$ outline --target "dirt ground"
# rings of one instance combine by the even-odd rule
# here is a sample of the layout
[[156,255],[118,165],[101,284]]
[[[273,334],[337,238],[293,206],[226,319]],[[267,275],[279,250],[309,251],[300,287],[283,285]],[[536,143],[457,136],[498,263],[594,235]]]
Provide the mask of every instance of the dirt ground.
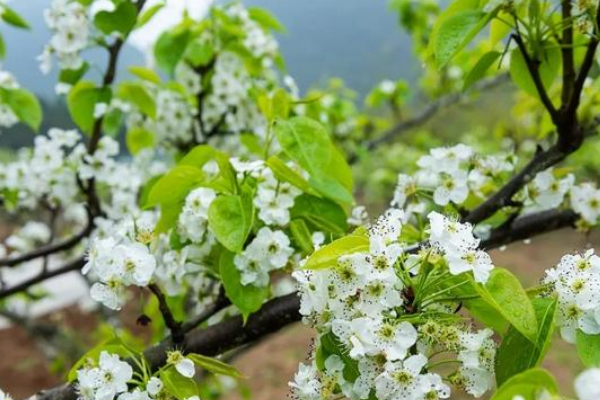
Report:
[[[265,340],[240,357],[235,363],[248,378],[246,382],[255,400],[284,400],[288,394],[287,382],[292,378],[299,362],[305,360],[311,344],[312,334],[310,329],[297,324]],[[21,328],[11,328],[0,332],[0,388],[10,393],[17,399],[30,395],[41,389],[53,386],[61,381],[61,377],[49,371],[52,367],[42,352]],[[555,265],[563,254],[574,251],[579,251],[600,243],[600,235],[586,236],[568,231],[561,231],[535,239],[529,244],[521,243],[512,245],[509,251],[494,251],[492,255],[496,265],[511,269],[530,285],[535,284],[543,275],[544,270]],[[552,371],[557,377],[564,394],[570,394],[573,377],[581,370],[573,347],[557,339],[550,350],[550,354],[544,366]],[[94,332],[95,322],[93,318],[76,316],[71,311],[55,314],[52,318],[74,327],[85,336]],[[243,396],[237,393],[233,393],[227,396],[227,400],[243,400]],[[452,398],[456,400],[462,397],[458,395]]]

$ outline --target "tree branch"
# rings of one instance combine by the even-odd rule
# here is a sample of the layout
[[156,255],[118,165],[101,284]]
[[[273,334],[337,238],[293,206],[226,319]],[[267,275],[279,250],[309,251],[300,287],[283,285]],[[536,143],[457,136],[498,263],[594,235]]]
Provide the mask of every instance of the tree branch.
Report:
[[176,320],[173,315],[170,309],[166,298],[164,294],[157,284],[152,283],[148,285],[149,290],[155,295],[158,301],[159,305],[159,310],[161,313],[164,321],[169,330],[170,330],[173,343],[178,344],[182,342],[185,336],[184,332],[182,329],[182,323]]
[[[400,122],[376,138],[366,142],[364,146],[366,150],[372,150],[381,145],[390,142],[399,135],[411,129],[422,125],[436,115],[438,111],[447,107],[458,103],[467,98],[469,93],[461,92],[457,92],[443,96],[432,102],[425,107],[418,113],[408,119]],[[490,89],[498,86],[508,81],[510,76],[506,73],[503,73],[494,77],[483,80],[475,84],[470,92],[475,92]],[[349,162],[353,163],[357,161],[357,156],[354,154],[349,157]]]
[[1,300],[12,295],[26,290],[32,286],[50,279],[57,276],[73,271],[80,270],[85,263],[84,257],[80,257],[56,269],[47,270],[14,286],[0,290],[0,300]]
[[0,259],[0,267],[13,267],[25,262],[38,258],[47,256],[64,251],[68,250],[74,247],[92,232],[93,226],[91,222],[88,223],[84,230],[76,235],[61,242],[56,243],[44,246],[26,253],[19,256]]

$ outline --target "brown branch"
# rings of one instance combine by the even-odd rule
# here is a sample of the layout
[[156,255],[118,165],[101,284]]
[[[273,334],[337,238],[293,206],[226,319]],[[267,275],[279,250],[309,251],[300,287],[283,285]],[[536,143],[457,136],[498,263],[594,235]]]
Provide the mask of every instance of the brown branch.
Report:
[[573,25],[571,12],[572,8],[571,0],[561,0],[562,16],[562,21],[564,25],[562,36],[560,40],[561,45],[563,72],[563,83],[561,95],[562,103],[563,105],[568,103],[572,97],[573,87],[576,77],[573,52]]
[[[416,114],[409,118],[397,124],[377,137],[365,143],[364,148],[368,150],[372,150],[381,145],[389,142],[405,132],[422,125],[427,122],[436,115],[438,111],[460,102],[467,98],[470,93],[460,92],[455,92],[441,97],[429,104]],[[508,81],[510,76],[506,73],[503,73],[494,77],[483,80],[475,84],[470,92],[476,92],[493,88],[498,86]],[[357,161],[358,157],[355,153],[349,157],[349,162],[353,163]]]
[[80,270],[85,263],[84,257],[80,257],[58,268],[50,270],[43,271],[39,274],[20,283],[11,287],[0,290],[0,300],[15,294],[26,290],[32,286],[50,279],[72,271]]
[[0,259],[0,267],[13,267],[25,262],[38,258],[47,256],[64,251],[68,250],[74,247],[90,234],[93,228],[92,224],[89,222],[85,229],[76,235],[69,238],[61,242],[56,243],[44,246],[16,257],[9,257],[4,259]]
[[159,305],[159,310],[168,329],[170,330],[173,343],[178,344],[182,342],[185,336],[184,332],[182,329],[182,323],[176,320],[171,311],[166,298],[164,294],[158,285],[154,283],[148,285],[149,290],[155,295],[158,301]]
[[559,125],[559,116],[558,112],[554,106],[545,89],[539,72],[540,61],[531,58],[520,34],[512,34],[511,37],[516,43],[522,55],[537,92],[544,106],[550,115],[555,125]]

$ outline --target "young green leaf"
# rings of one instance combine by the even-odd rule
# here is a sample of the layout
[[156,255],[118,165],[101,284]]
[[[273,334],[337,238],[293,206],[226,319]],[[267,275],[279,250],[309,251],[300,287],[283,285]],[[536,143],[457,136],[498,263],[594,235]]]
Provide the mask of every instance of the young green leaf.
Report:
[[226,248],[231,251],[236,253],[242,251],[253,224],[254,212],[254,207],[251,196],[244,194],[240,195],[224,195],[220,196],[211,203],[208,213],[208,220],[209,226],[219,242]]
[[498,59],[502,54],[496,51],[491,51],[482,55],[480,58],[468,74],[464,81],[463,86],[463,90],[467,89],[477,82],[483,78],[488,70]]
[[265,300],[268,298],[269,291],[269,287],[260,287],[252,285],[242,285],[241,280],[241,276],[234,263],[234,254],[225,250],[221,256],[219,264],[219,270],[226,294],[229,299],[240,311],[246,321],[250,314],[260,309]]
[[292,219],[290,223],[290,230],[292,234],[292,238],[299,248],[302,249],[304,255],[311,254],[314,250],[312,240],[312,236],[304,220],[300,219]]
[[193,361],[198,366],[205,369],[210,372],[221,375],[229,376],[238,379],[244,376],[234,367],[215,358],[209,357],[203,355],[197,354],[191,354],[187,354],[186,357]]
[[98,29],[107,35],[117,32],[119,33],[124,37],[128,35],[135,25],[137,20],[137,10],[135,5],[129,1],[121,1],[112,12],[104,10],[97,13],[94,17],[94,23]]
[[4,22],[18,28],[26,29],[30,29],[28,22],[12,9],[7,6],[3,3],[0,16]]
[[285,32],[285,27],[279,22],[275,16],[268,11],[262,8],[256,7],[249,7],[248,11],[250,18],[259,23],[263,28],[272,30],[280,32]]
[[172,365],[166,369],[160,372],[160,378],[163,382],[167,391],[178,400],[186,400],[194,396],[198,396],[199,390],[197,385],[194,379],[188,378],[181,375]]
[[368,251],[370,246],[369,239],[366,235],[351,234],[336,240],[329,244],[320,248],[311,255],[306,262],[303,268],[308,269],[315,270],[328,268],[337,264],[338,258],[343,255],[360,252],[364,252]]
[[155,45],[154,54],[157,64],[161,69],[171,76],[173,75],[176,66],[184,55],[190,39],[190,33],[186,28],[181,30],[171,31],[166,31],[160,35]]
[[137,22],[135,26],[136,29],[141,27],[148,23],[156,14],[159,11],[164,7],[165,3],[161,2],[156,4],[155,4],[147,9],[138,17]]
[[578,354],[580,359],[585,366],[589,368],[596,367],[600,367],[600,334],[596,335],[590,335],[586,334],[580,330],[577,331],[576,345]]
[[153,119],[156,117],[156,104],[153,98],[143,85],[133,82],[122,82],[117,89],[117,95],[127,101],[137,106],[141,112]]
[[97,104],[102,102],[109,103],[111,94],[108,88],[104,90],[96,87],[95,83],[88,81],[79,81],[71,90],[67,97],[67,103],[70,114],[73,120],[82,131],[90,134],[95,122],[94,111]]
[[154,137],[153,133],[143,128],[137,127],[129,130],[126,135],[126,143],[128,150],[131,155],[135,155],[141,150],[145,148],[152,148],[154,144]]
[[159,84],[161,80],[158,74],[151,69],[145,67],[137,66],[128,67],[129,72],[138,77],[142,79],[155,84]]
[[312,175],[317,175],[329,165],[331,154],[330,140],[327,131],[323,125],[309,118],[303,117],[294,117],[288,120],[278,120],[274,128],[274,132],[285,153],[292,159],[296,161],[306,170]]
[[294,206],[290,209],[290,214],[292,218],[301,218],[311,225],[317,230],[321,230],[325,232],[330,232],[340,236],[345,234],[348,230],[347,217],[345,212],[340,205],[330,200],[317,197],[306,194],[303,194],[295,198]]
[[23,124],[24,123],[29,126],[32,130],[37,131],[41,125],[42,119],[42,108],[37,98],[30,92],[24,89],[14,89],[0,88],[0,97],[3,103],[7,104]]
[[484,301],[494,308],[516,329],[532,343],[536,343],[538,332],[538,323],[533,305],[526,292],[521,285],[520,281],[511,273],[507,269],[495,268],[492,272],[488,281],[485,285],[476,285],[476,288]]
[[513,327],[511,327],[503,339],[497,353],[496,360],[496,380],[499,387],[514,375],[535,367],[539,366],[547,351],[554,331],[554,325],[557,301],[551,298],[542,298],[532,300],[536,313],[536,315],[539,325],[538,335],[534,344]]
[[[547,90],[551,85],[557,76],[561,65],[561,53],[560,48],[547,45],[542,47],[542,53],[536,57],[538,70],[543,87]],[[513,81],[520,89],[535,97],[539,96],[538,92],[530,73],[525,60],[518,48],[511,51],[510,62],[510,74]]]
[[190,191],[201,184],[205,178],[205,174],[198,168],[187,166],[176,166],[156,182],[152,188],[148,196],[148,200],[144,206],[146,208],[154,206],[159,204],[163,205],[165,204],[182,202]]
[[539,395],[542,391],[546,391],[552,395],[558,392],[557,384],[553,376],[543,369],[539,368],[534,368],[521,373],[512,377],[501,386],[491,398],[490,400],[513,400],[518,395],[527,400],[537,400]]

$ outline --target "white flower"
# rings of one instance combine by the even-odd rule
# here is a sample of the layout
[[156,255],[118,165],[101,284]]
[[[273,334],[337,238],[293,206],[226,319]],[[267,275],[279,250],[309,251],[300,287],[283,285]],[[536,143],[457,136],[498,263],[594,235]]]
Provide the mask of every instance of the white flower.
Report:
[[576,378],[575,383],[575,390],[580,400],[598,400],[600,397],[600,368],[593,368],[585,371]]
[[193,361],[188,358],[184,357],[182,353],[178,351],[172,351],[167,354],[167,365],[173,365],[177,371],[183,376],[187,378],[192,378],[195,374],[195,366]]
[[147,391],[151,396],[155,396],[163,389],[164,385],[164,383],[160,379],[156,377],[152,377],[148,382],[146,387]]
[[487,253],[481,250],[463,249],[458,249],[454,251],[450,251],[446,250],[446,259],[447,259],[450,272],[455,276],[468,271],[472,271],[476,282],[485,283],[489,279],[490,273],[494,268],[491,258]]
[[299,400],[321,400],[321,382],[318,380],[316,367],[312,364],[308,365],[300,363],[298,370],[294,377],[294,380],[288,384]]
[[352,209],[351,216],[347,219],[347,223],[354,226],[359,226],[363,225],[367,222],[368,218],[368,214],[365,206],[356,206]]
[[467,172],[463,170],[458,170],[453,172],[440,174],[440,185],[435,189],[433,197],[435,203],[439,205],[444,206],[451,202],[458,204],[462,204],[467,198],[469,194],[469,189],[467,183]]
[[448,249],[475,249],[479,244],[479,240],[474,237],[472,231],[472,226],[468,223],[463,224],[448,218],[439,213],[434,211],[428,215],[430,222],[430,241],[433,245],[438,247],[443,250]]
[[385,367],[385,371],[375,379],[375,384],[376,394],[379,399],[386,400],[404,399],[409,400],[415,400],[422,399],[425,393],[425,389],[421,379],[421,372],[428,360],[425,356],[418,354],[410,357],[402,361],[393,362],[388,362]]
[[88,400],[113,400],[117,394],[127,391],[127,383],[133,378],[133,369],[128,363],[121,361],[118,355],[114,355],[102,350],[100,354],[98,367],[87,369],[80,369],[77,374],[78,380],[78,389],[82,397]]
[[571,188],[570,195],[572,209],[578,214],[587,222],[593,225],[597,223],[600,216],[600,190],[596,189],[596,187],[589,183],[585,183],[578,186],[576,185]]

